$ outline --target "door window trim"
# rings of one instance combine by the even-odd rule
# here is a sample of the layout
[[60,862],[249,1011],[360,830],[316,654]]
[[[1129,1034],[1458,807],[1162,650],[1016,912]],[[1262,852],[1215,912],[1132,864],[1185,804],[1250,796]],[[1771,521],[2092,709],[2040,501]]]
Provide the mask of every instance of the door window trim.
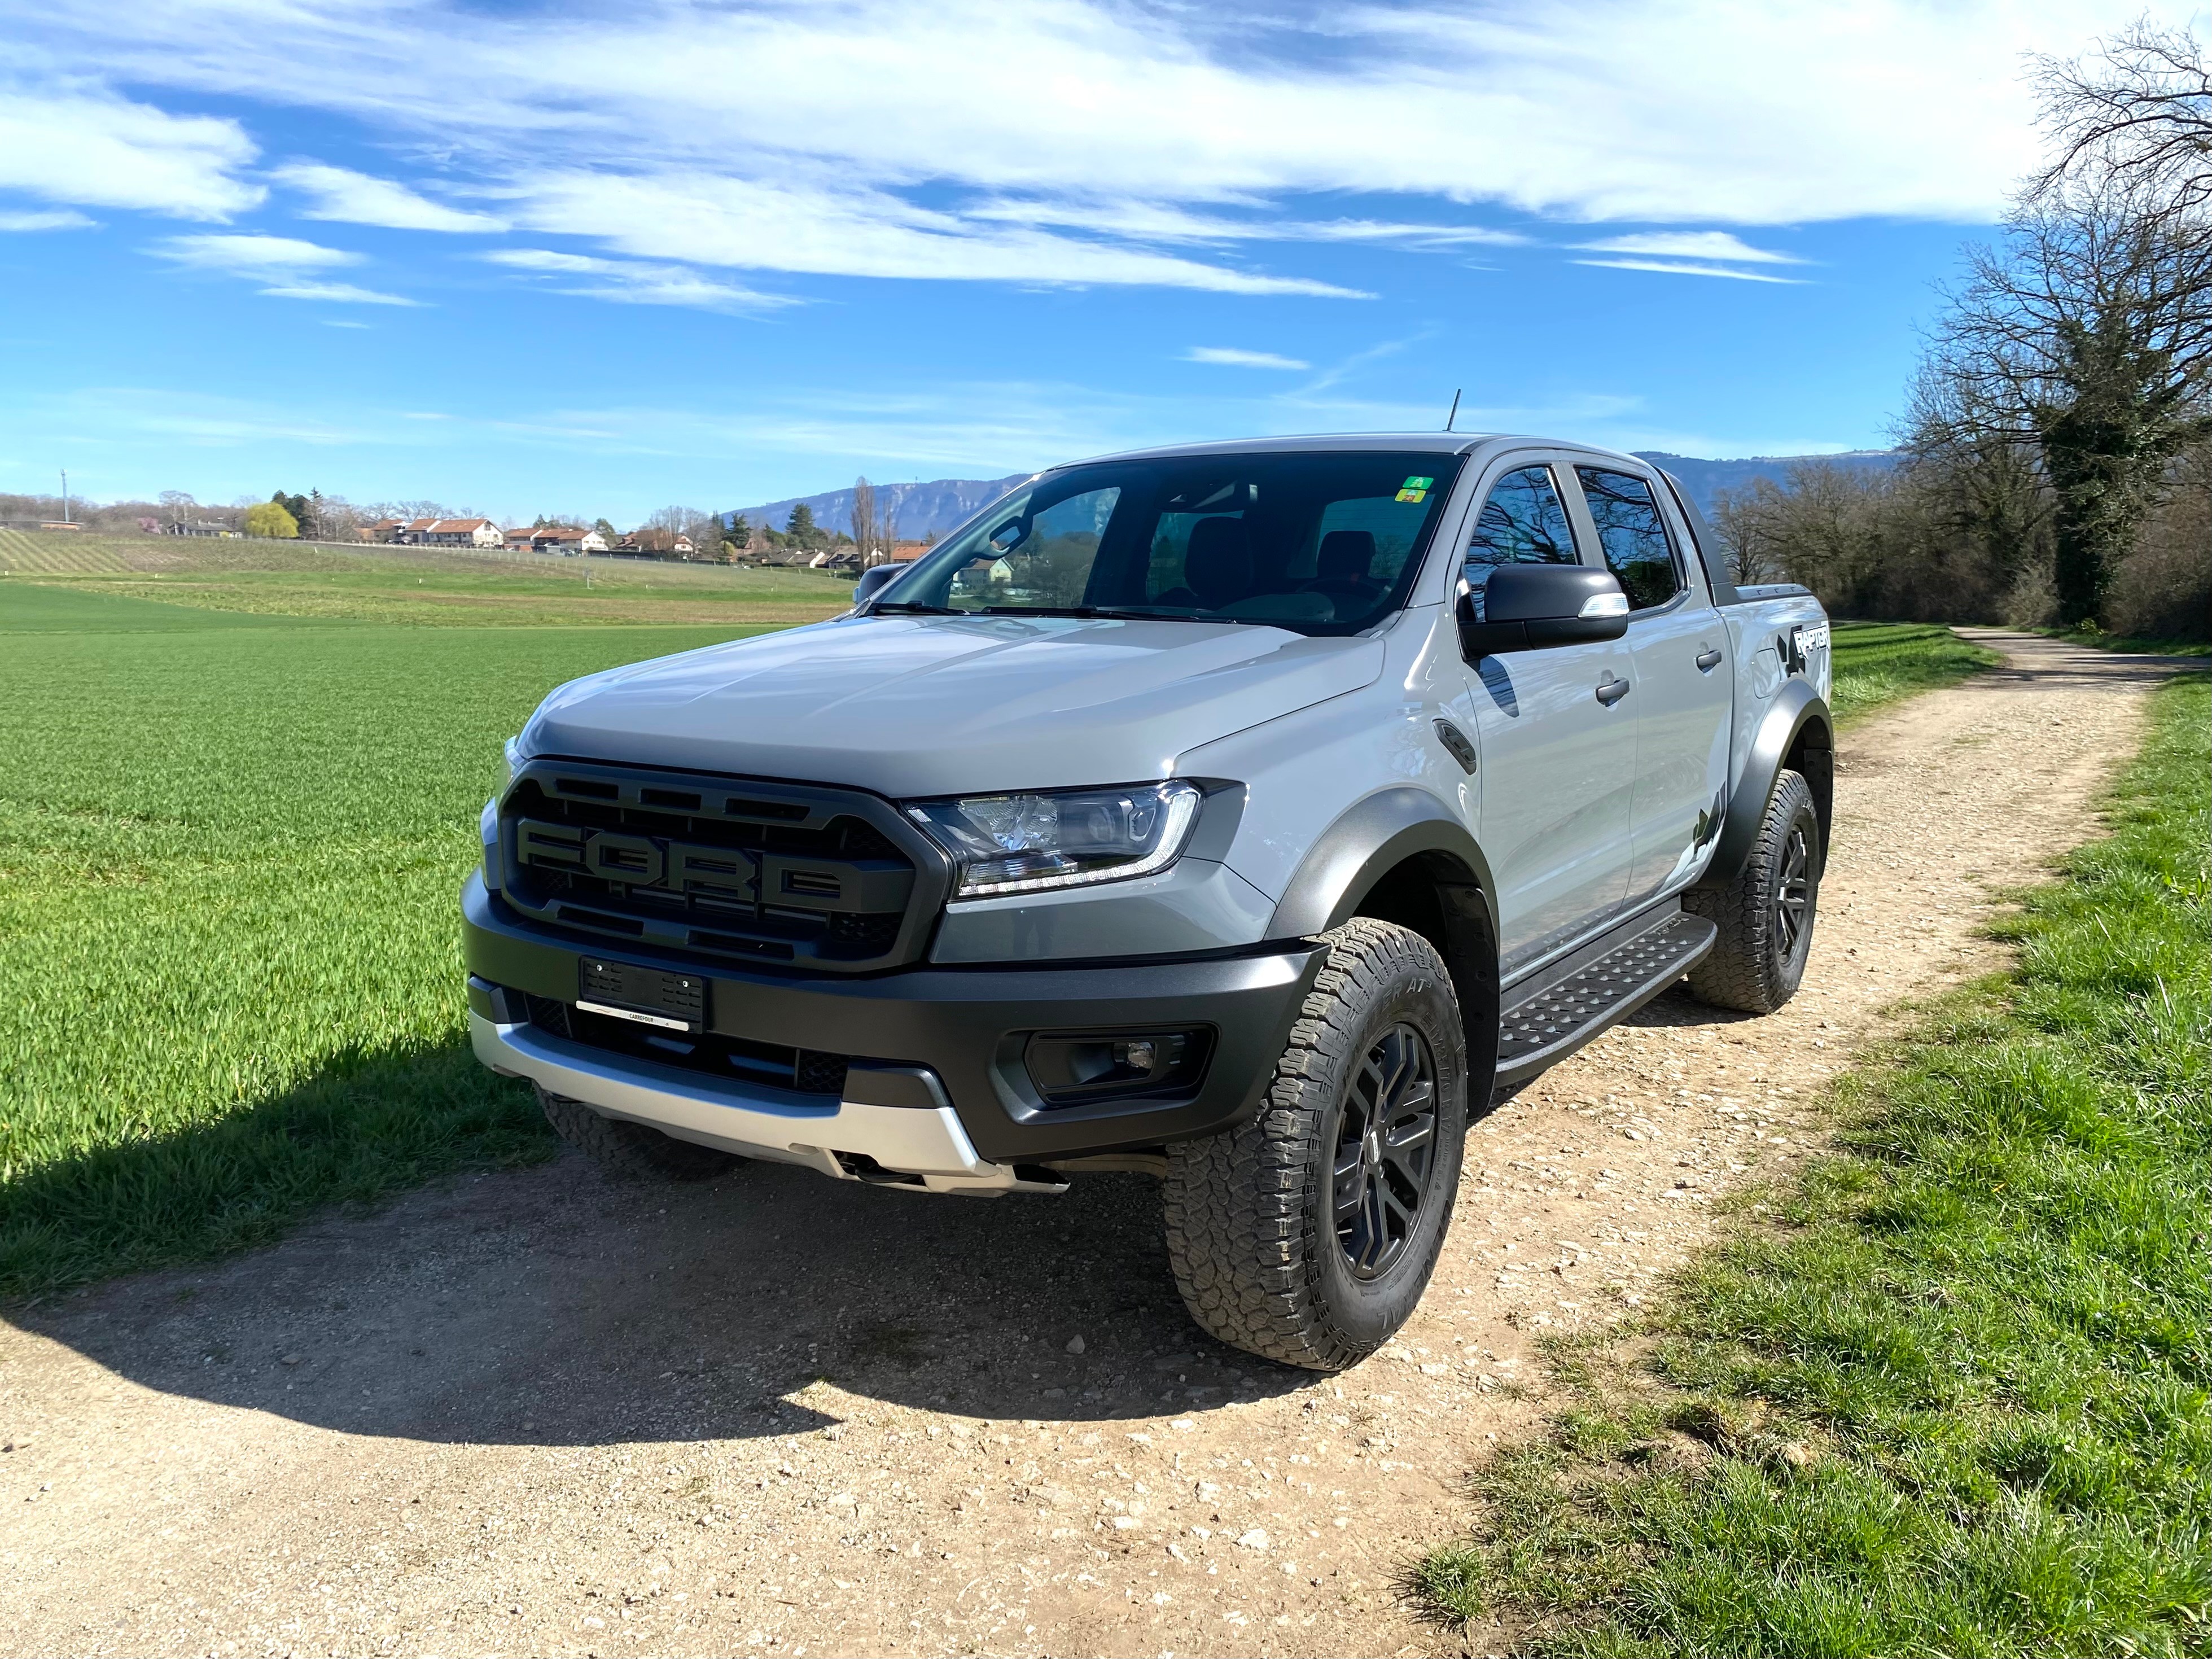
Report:
[[1550,449],[1522,449],[1492,457],[1484,469],[1462,514],[1449,564],[1448,603],[1456,604],[1467,565],[1465,550],[1494,488],[1510,473],[1541,464],[1549,470],[1555,491],[1566,514],[1577,566],[1589,568],[1595,547],[1594,526],[1583,503],[1578,482],[1571,477],[1573,461],[1571,452]]
[[1684,552],[1684,534],[1671,520],[1666,484],[1643,466],[1626,465],[1613,457],[1585,454],[1571,461],[1566,469],[1571,487],[1571,517],[1577,518],[1577,539],[1585,538],[1595,556],[1585,556],[1584,562],[1610,571],[1583,490],[1578,468],[1584,466],[1638,478],[1650,492],[1677,574],[1678,590],[1661,605],[1631,611],[1632,621],[1662,616],[1688,605],[1701,590],[1687,569]]

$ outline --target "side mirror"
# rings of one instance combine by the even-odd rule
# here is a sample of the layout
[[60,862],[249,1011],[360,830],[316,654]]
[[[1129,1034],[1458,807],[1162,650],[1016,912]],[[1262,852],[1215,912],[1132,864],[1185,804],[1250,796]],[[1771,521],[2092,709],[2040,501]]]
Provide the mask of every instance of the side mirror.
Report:
[[1459,600],[1458,618],[1463,652],[1469,662],[1488,654],[1618,639],[1626,635],[1631,608],[1627,597],[1612,573],[1577,565],[1517,564],[1495,567]]
[[889,584],[912,568],[910,563],[903,563],[877,565],[861,573],[856,584],[854,603],[856,608],[864,605]]

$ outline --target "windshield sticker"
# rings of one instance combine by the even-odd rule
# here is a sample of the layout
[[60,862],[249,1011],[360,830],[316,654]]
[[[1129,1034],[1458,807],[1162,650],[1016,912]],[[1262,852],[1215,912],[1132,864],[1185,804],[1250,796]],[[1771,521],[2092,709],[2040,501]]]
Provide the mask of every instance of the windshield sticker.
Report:
[[1433,477],[1408,477],[1395,498],[1397,502],[1418,504],[1425,501],[1426,494],[1434,483]]

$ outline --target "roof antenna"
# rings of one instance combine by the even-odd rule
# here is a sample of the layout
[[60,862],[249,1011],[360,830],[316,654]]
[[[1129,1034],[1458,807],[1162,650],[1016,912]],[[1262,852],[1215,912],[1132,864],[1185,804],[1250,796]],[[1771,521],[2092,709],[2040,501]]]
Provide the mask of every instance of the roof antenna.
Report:
[[1452,431],[1461,396],[1462,389],[1455,389],[1444,430],[1448,433]]

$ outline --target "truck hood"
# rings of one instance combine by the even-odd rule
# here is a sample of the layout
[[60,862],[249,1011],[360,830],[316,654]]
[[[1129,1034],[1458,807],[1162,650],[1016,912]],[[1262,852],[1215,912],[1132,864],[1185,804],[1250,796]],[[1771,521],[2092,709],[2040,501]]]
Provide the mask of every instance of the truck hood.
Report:
[[546,699],[525,734],[530,753],[850,785],[901,799],[1132,781],[1171,775],[1180,752],[1373,682],[1385,660],[1379,638],[1314,638],[1261,626],[1064,618],[860,617],[738,641],[600,673],[560,688]]

